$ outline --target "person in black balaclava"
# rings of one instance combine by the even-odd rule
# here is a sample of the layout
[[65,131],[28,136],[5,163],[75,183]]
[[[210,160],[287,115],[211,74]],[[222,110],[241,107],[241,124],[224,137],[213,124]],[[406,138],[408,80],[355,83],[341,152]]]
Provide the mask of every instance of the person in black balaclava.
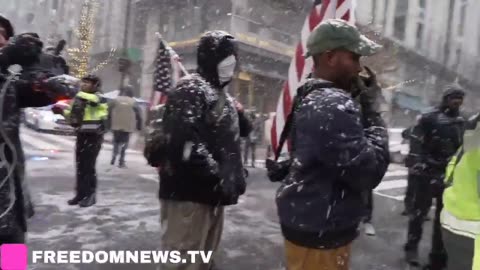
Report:
[[[244,114],[242,107],[224,89],[232,80],[237,63],[237,47],[234,37],[224,31],[211,31],[203,35],[199,41],[197,55],[198,73],[188,75],[180,80],[175,90],[169,94],[164,117],[164,130],[169,142],[162,148],[165,152],[160,159],[160,183],[159,196],[161,203],[161,219],[163,232],[161,240],[163,248],[174,250],[197,250],[216,251],[222,234],[224,215],[224,206],[237,204],[239,196],[243,194],[246,188],[245,175],[241,157],[240,136],[246,137],[251,130],[251,126]],[[185,264],[165,265],[166,269],[210,269],[211,265],[199,263],[185,266]]]
[[437,270],[445,269],[447,257],[441,236],[440,215],[443,205],[443,183],[444,173],[449,160],[457,151],[463,142],[463,135],[465,128],[466,120],[460,113],[460,108],[463,103],[465,92],[462,88],[456,85],[450,85],[444,91],[441,103],[435,110],[422,115],[413,129],[410,137],[411,143],[417,145],[416,149],[419,153],[412,153],[412,148],[410,154],[416,160],[411,160],[410,172],[416,179],[412,181],[414,185],[413,206],[409,214],[409,220],[407,240],[405,248],[407,262],[413,265],[419,265],[418,247],[422,234],[422,225],[432,205],[432,199],[436,198],[436,206],[433,224],[432,246],[429,258],[429,263],[425,269]]

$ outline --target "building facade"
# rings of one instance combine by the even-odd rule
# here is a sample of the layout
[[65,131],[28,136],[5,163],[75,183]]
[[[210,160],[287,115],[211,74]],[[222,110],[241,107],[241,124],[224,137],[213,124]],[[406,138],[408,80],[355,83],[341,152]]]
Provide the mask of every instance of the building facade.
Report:
[[375,33],[374,37],[386,44],[388,49],[385,53],[393,55],[392,61],[385,64],[381,77],[392,86],[388,92],[392,107],[391,110],[393,119],[399,119],[399,122],[392,121],[394,125],[408,125],[421,109],[438,104],[442,91],[446,85],[457,82],[468,90],[468,97],[465,101],[466,110],[474,112],[480,105],[480,94],[478,90],[480,83],[480,32],[477,26],[480,22],[480,17],[476,16],[480,11],[480,1],[468,0],[364,0],[357,7],[357,19],[359,24],[366,26]]
[[[98,70],[98,74],[104,79],[104,91],[110,91],[119,88],[121,77],[116,59],[120,56],[127,55],[132,61],[132,75],[127,83],[133,84],[139,93],[140,80],[134,78],[140,77],[141,65],[141,55],[138,43],[134,42],[138,36],[138,28],[143,29],[144,25],[140,23],[136,24],[137,18],[141,17],[140,10],[136,9],[135,1],[101,0],[18,0],[14,1],[6,0],[0,0],[0,4],[5,8],[1,11],[13,22],[17,33],[30,32],[38,33],[47,46],[54,46],[59,40],[63,39],[67,41],[67,48],[76,48],[80,45],[77,33],[81,19],[82,5],[86,2],[97,5],[95,20],[93,27],[94,31],[94,37],[92,41],[90,70],[103,61],[109,59],[108,63]],[[126,11],[130,9],[130,24],[126,23]],[[68,58],[68,53],[63,55]],[[113,49],[115,54],[110,53]],[[129,31],[125,32],[127,26]]]
[[307,13],[311,6],[309,1],[300,1],[282,0],[278,1],[226,0],[204,0],[200,1],[186,0],[167,1],[163,3],[144,0],[141,4],[151,7],[148,12],[146,25],[145,42],[143,50],[145,56],[142,74],[142,95],[145,99],[150,97],[152,89],[153,60],[159,40],[155,37],[155,32],[161,33],[164,38],[182,58],[182,62],[188,70],[194,71],[196,66],[196,46],[201,35],[208,30],[224,30],[234,35],[239,42],[239,67],[234,80],[229,89],[230,93],[236,97],[247,107],[263,113],[275,111],[277,101],[287,74],[295,43],[298,39],[300,29]]

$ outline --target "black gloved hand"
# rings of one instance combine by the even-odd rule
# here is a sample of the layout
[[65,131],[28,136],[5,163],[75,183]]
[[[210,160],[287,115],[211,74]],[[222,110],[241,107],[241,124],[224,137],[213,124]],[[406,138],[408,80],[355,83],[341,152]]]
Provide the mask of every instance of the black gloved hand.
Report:
[[369,68],[365,66],[364,67],[370,77],[358,76],[356,86],[360,92],[359,95],[359,101],[363,111],[367,113],[372,112],[380,112],[380,105],[382,96],[381,89],[377,81],[375,73]]
[[43,43],[37,38],[33,37],[29,35],[20,35],[12,38],[8,44],[0,50],[1,54],[8,58],[8,64],[13,65],[17,64],[23,66],[27,66],[37,62],[42,51]]
[[53,106],[51,109],[54,114],[58,114],[62,115],[63,113],[63,108],[62,108],[58,106]]

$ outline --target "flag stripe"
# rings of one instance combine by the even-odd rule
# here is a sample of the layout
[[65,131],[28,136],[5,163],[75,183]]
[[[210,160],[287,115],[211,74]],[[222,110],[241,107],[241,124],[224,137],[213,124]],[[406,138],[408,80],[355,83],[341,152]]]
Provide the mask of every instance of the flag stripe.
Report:
[[303,49],[301,44],[298,44],[296,52],[296,66],[297,80],[300,81],[303,74],[304,67],[305,63],[303,55]]
[[[291,107],[292,106],[288,106],[292,103],[292,97],[291,99],[290,95],[284,95],[283,106],[283,115],[285,120],[289,113],[290,113]],[[285,84],[285,89],[284,91],[288,93],[290,92],[289,85],[287,84]]]
[[287,80],[282,90],[277,108],[276,115],[273,122],[271,132],[271,138],[272,148],[276,150],[285,122],[292,106],[292,102],[296,94],[298,88],[304,81],[312,70],[313,64],[311,58],[305,60],[304,55],[306,51],[307,40],[310,34],[319,23],[327,19],[334,18],[340,18],[352,22],[353,17],[351,13],[353,8],[353,0],[316,0],[314,5],[303,26],[301,33],[301,39],[297,47],[290,66]]

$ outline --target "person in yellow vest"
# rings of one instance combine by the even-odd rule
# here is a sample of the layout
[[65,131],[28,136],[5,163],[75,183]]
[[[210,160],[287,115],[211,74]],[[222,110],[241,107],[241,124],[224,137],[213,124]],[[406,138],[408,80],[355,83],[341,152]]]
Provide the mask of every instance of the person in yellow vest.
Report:
[[476,270],[480,269],[480,126],[476,123],[477,117],[471,129],[466,131],[464,135],[464,143],[457,153],[451,160],[448,165],[445,179],[446,188],[443,195],[444,207],[441,216],[442,234],[444,243],[448,256],[448,270]]
[[142,128],[142,119],[140,109],[136,101],[133,97],[133,90],[131,86],[126,86],[120,95],[111,102],[109,106],[109,118],[110,128],[113,133],[113,140],[114,146],[112,156],[111,165],[115,164],[118,154],[120,154],[119,165],[120,168],[125,168],[125,154],[129,144],[130,134],[138,130],[139,132]]
[[73,100],[73,104],[68,108],[64,109],[54,106],[52,110],[55,113],[63,115],[67,120],[76,130],[77,137],[76,144],[76,194],[74,198],[68,201],[69,205],[78,205],[82,207],[90,207],[96,203],[96,197],[95,195],[97,183],[97,177],[95,168],[97,158],[103,142],[103,137],[106,130],[106,123],[108,116],[108,107],[107,100],[99,95],[101,84],[100,78],[94,75],[87,75],[81,79],[80,90]]

